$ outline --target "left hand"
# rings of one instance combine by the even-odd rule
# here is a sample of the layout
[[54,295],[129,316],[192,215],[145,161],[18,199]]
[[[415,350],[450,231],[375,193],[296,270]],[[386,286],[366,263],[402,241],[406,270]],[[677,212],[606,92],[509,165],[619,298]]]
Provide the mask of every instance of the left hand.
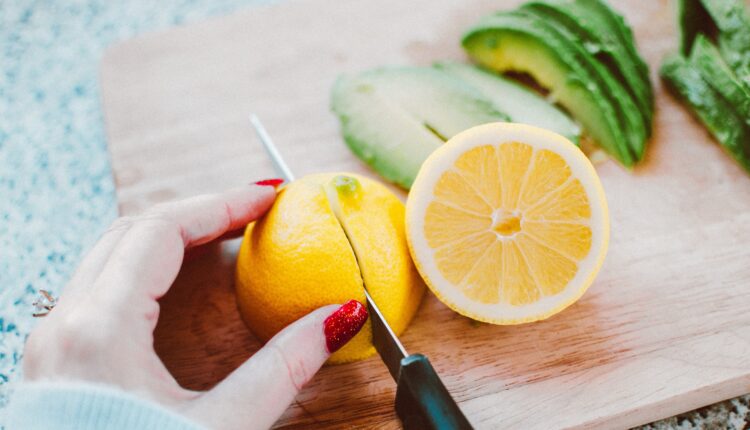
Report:
[[342,307],[328,306],[318,309],[280,332],[262,349],[210,391],[199,392],[182,389],[153,350],[153,333],[159,314],[158,299],[166,293],[178,274],[186,249],[200,245],[242,228],[266,212],[277,195],[273,186],[250,185],[225,192],[159,205],[139,216],[119,218],[88,254],[65,289],[57,305],[29,336],[24,355],[24,378],[33,381],[85,381],[109,384],[161,404],[197,422],[212,428],[268,428],[278,419],[304,384],[308,382],[330,355],[326,339],[331,319],[354,316],[355,335],[367,317],[366,310],[357,302]]

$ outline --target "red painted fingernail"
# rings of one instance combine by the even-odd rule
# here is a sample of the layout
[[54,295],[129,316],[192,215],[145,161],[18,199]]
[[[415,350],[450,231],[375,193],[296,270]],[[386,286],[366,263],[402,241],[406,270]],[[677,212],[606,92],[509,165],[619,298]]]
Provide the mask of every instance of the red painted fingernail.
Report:
[[332,353],[341,348],[359,332],[365,323],[368,317],[368,313],[366,308],[363,304],[356,300],[350,300],[325,319],[324,324],[324,331],[328,351]]
[[276,187],[280,185],[284,182],[284,180],[280,178],[271,178],[273,179],[268,179],[257,181],[253,183],[254,185],[265,186],[269,186]]

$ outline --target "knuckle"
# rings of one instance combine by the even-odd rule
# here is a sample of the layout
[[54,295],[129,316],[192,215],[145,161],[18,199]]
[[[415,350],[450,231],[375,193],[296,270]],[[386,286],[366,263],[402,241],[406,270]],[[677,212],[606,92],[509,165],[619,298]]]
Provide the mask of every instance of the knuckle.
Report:
[[140,226],[161,227],[171,227],[177,224],[169,217],[167,213],[156,207],[142,214],[138,219],[138,223]]
[[162,235],[169,235],[174,234],[182,237],[182,229],[178,222],[177,222],[169,216],[168,212],[157,205],[153,208],[140,216],[137,222],[139,227],[144,229],[153,234]]
[[80,363],[102,353],[110,342],[116,339],[113,324],[96,311],[87,313],[75,312],[54,315],[55,319],[42,322],[27,338],[24,350],[23,364],[25,376],[30,380],[58,373],[67,368],[71,364]]
[[167,214],[168,214],[172,211],[173,203],[169,202],[162,202],[154,205],[152,207],[142,214],[142,217],[162,217],[167,218]]
[[123,216],[116,219],[110,226],[104,234],[113,232],[124,231],[130,229],[135,222],[135,218],[131,216]]
[[64,353],[68,354],[73,358],[85,357],[105,347],[107,343],[112,341],[114,334],[111,329],[111,324],[108,323],[108,319],[97,315],[97,311],[87,311],[87,313],[72,313],[68,315],[61,321],[59,321],[55,335],[55,339]]

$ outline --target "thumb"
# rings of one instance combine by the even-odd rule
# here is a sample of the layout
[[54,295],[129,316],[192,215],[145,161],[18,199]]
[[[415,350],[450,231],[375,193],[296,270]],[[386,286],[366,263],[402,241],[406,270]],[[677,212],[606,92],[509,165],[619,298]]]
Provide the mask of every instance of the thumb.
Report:
[[288,326],[271,339],[266,345],[218,385],[198,398],[195,405],[188,413],[194,419],[213,428],[232,429],[266,429],[271,427],[287,408],[299,391],[315,374],[332,353],[339,349],[358,333],[366,321],[368,314],[365,306],[356,300],[352,300],[341,306],[331,305],[320,308]]

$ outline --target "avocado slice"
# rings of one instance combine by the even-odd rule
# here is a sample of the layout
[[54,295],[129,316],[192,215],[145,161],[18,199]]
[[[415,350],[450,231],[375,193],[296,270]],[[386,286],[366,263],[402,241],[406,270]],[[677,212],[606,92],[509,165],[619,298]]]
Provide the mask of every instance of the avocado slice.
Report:
[[710,42],[706,36],[699,34],[694,41],[689,61],[701,74],[705,81],[731,105],[739,116],[744,120],[746,124],[750,125],[750,90],[739,82],[733,72],[725,62],[717,48]]
[[685,100],[691,109],[715,138],[737,162],[738,162],[750,173],[750,133],[744,122],[735,112],[730,104],[706,82],[702,76],[701,72],[680,55],[673,54],[666,58],[661,67],[660,74],[672,91]]
[[621,17],[600,0],[559,0],[555,1],[534,1],[524,4],[521,9],[528,9],[537,12],[539,16],[546,16],[575,36],[590,54],[608,69],[616,81],[623,83],[625,88],[638,106],[647,130],[647,135],[650,135],[654,104],[653,92],[650,84],[648,67],[637,51],[632,33]]
[[618,116],[625,128],[627,138],[629,142],[628,149],[636,162],[643,158],[645,147],[645,142],[648,138],[650,118],[644,119],[635,101],[627,91],[625,83],[617,79],[605,65],[585,49],[585,44],[576,35],[563,25],[553,19],[542,11],[531,9],[522,11],[536,18],[550,27],[557,37],[565,38],[576,51],[580,63],[590,71],[592,75],[598,78],[617,109]]
[[601,31],[606,32],[611,31],[619,38],[621,46],[630,52],[630,58],[638,70],[643,80],[649,83],[649,88],[652,92],[650,84],[650,72],[647,64],[637,50],[633,33],[622,15],[618,14],[613,8],[609,7],[605,1],[599,0],[560,0],[576,15],[586,21],[587,14],[591,14],[592,18],[596,16],[601,18],[601,23],[606,23],[602,26],[596,25]]
[[574,122],[571,118],[540,95],[524,86],[512,80],[485,69],[476,66],[459,63],[445,62],[434,64],[435,68],[473,87],[492,103],[496,109],[507,114],[512,122],[523,123],[536,126],[553,131],[564,136],[573,142],[578,143],[581,131],[580,126]]
[[393,67],[372,70],[351,76],[344,75],[338,78],[332,90],[331,109],[339,117],[345,142],[357,156],[385,178],[407,189],[411,186],[422,163],[443,141],[468,128],[485,123],[508,120],[508,116],[498,111],[474,89],[433,68],[401,67]]
[[512,71],[528,73],[540,84],[551,91],[550,96],[568,110],[583,126],[585,131],[606,151],[627,167],[633,166],[636,158],[631,150],[623,114],[618,109],[619,104],[597,71],[591,67],[590,55],[564,35],[537,17],[521,11],[512,11],[485,17],[465,34],[462,43],[468,54],[480,64],[499,72]]

